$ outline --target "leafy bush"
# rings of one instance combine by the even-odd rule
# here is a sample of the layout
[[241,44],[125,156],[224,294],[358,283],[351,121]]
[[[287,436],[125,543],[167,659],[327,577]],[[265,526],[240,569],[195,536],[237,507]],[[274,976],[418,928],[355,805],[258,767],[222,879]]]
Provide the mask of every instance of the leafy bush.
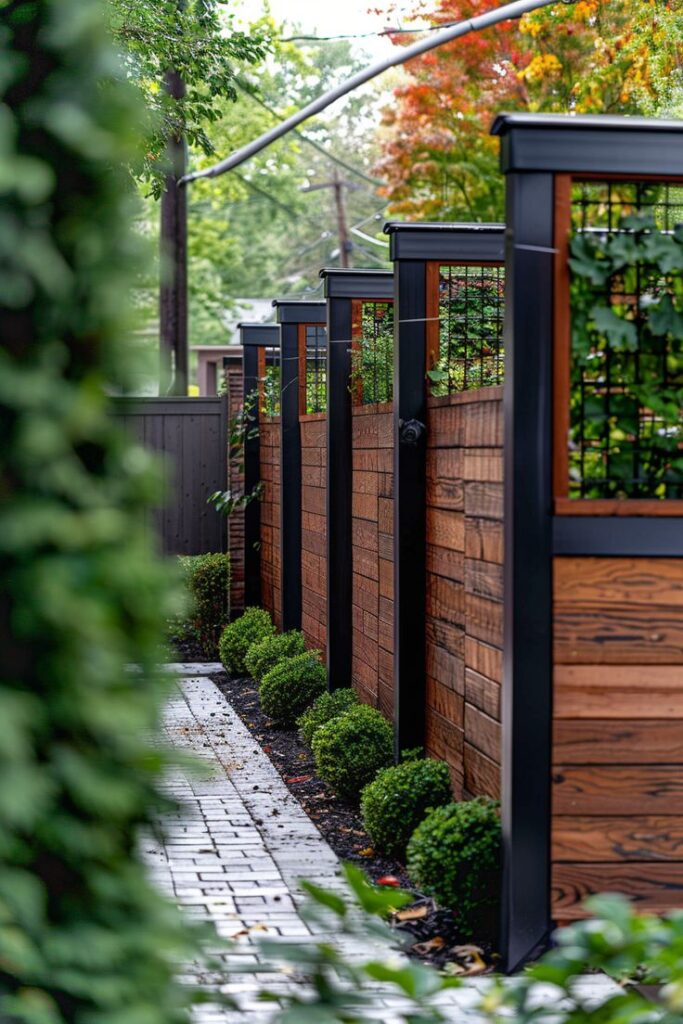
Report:
[[393,731],[389,722],[376,710],[366,705],[359,705],[344,714],[329,721],[317,730],[312,741],[312,747],[318,773],[338,795],[348,800],[357,799],[363,787],[373,780],[378,772],[393,762]]
[[264,676],[280,662],[285,659],[305,653],[306,648],[304,634],[296,629],[282,634],[267,637],[251,646],[245,659],[245,666],[250,676],[259,683],[263,680]]
[[128,386],[123,313],[131,305],[132,271],[137,261],[131,228],[132,198],[123,163],[139,158],[136,136],[146,117],[117,73],[117,62],[103,34],[109,16],[98,0],[14,0],[2,4],[0,42],[0,141],[2,184],[0,203],[0,479],[0,585],[2,589],[0,695],[1,846],[0,1021],[18,1024],[100,1024],[117,1021],[175,1024],[188,1020],[183,1006],[193,997],[175,981],[179,964],[195,956],[179,914],[152,884],[140,856],[140,829],[148,829],[165,803],[160,784],[169,759],[152,741],[170,685],[156,670],[166,621],[176,610],[170,569],[154,556],[144,517],[161,496],[156,462],[125,433],[112,414],[107,392]]
[[265,675],[259,687],[259,695],[263,712],[276,721],[285,725],[293,724],[301,713],[325,690],[327,683],[327,674],[319,659],[320,651],[309,651],[281,661]]
[[343,688],[332,692],[323,693],[298,719],[297,724],[301,731],[303,740],[307,745],[311,747],[313,737],[318,729],[327,722],[345,713],[358,704],[358,696],[352,688]]
[[254,607],[246,609],[243,615],[224,628],[219,641],[219,657],[227,672],[235,676],[245,675],[247,670],[245,660],[251,647],[266,638],[275,635],[276,631],[269,614],[266,610]]
[[186,628],[199,643],[205,656],[209,659],[216,658],[218,651],[218,643],[221,633],[229,619],[229,597],[231,578],[231,563],[229,554],[217,553],[211,553],[195,556],[181,556],[180,561],[187,588],[192,600],[192,606]]
[[448,766],[443,762],[430,759],[413,759],[384,770],[362,791],[361,806],[364,825],[375,846],[392,856],[404,859],[408,840],[429,810],[448,803],[452,798]]
[[465,934],[482,921],[498,905],[500,896],[501,829],[497,803],[484,797],[469,801],[449,804],[436,809],[418,825],[407,846],[407,867],[410,878],[427,893],[456,913]]

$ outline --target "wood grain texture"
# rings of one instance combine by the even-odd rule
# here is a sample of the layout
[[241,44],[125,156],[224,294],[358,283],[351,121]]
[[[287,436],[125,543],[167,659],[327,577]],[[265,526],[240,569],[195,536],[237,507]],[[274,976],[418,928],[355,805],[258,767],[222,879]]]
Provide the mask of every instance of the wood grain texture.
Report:
[[598,664],[572,665],[558,664],[554,670],[554,719],[599,719],[636,720],[648,718],[659,719],[683,719],[683,670],[680,665],[602,665]]
[[683,818],[674,816],[653,816],[630,814],[616,817],[584,816],[558,816],[553,819],[552,832],[552,858],[554,862],[571,862],[672,861],[683,861]]
[[555,720],[553,730],[553,758],[560,764],[683,764],[683,722],[673,719],[663,721],[654,719],[629,720],[611,719]]
[[566,922],[586,917],[587,913],[581,905],[589,895],[609,891],[622,893],[630,897],[636,909],[643,912],[662,913],[683,907],[683,863],[677,862],[657,863],[636,863],[624,862],[620,864],[555,864],[552,871],[552,888],[551,903],[553,919]]
[[554,815],[593,815],[660,814],[683,815],[683,771],[681,765],[602,765],[555,765],[552,770],[552,805]]
[[683,608],[683,559],[669,558],[608,558],[585,557],[581,558],[555,558],[553,567],[555,598],[564,602],[597,602],[606,604],[635,605],[667,605]]

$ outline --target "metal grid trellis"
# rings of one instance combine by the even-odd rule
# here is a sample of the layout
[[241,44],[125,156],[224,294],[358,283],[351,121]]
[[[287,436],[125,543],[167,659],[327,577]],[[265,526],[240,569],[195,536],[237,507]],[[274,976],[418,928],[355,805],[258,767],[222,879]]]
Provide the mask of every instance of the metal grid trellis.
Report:
[[305,325],[303,329],[306,356],[305,361],[305,407],[303,411],[308,414],[325,412],[327,405],[327,384],[326,380],[327,364],[327,332],[325,326],[313,325]]
[[429,370],[432,395],[439,396],[503,383],[504,372],[503,323],[504,270],[502,266],[450,265],[439,265],[438,284],[438,301],[439,321],[438,354],[434,352],[435,364]]
[[683,186],[653,181],[575,181],[571,193],[571,341],[568,497],[572,498],[683,498]]
[[375,301],[363,300],[356,303],[354,319],[353,370],[354,392],[357,404],[374,404],[391,402],[393,398],[393,366],[394,332],[393,302],[388,301]]
[[280,351],[278,347],[266,347],[265,352],[265,372],[262,382],[262,413],[267,416],[280,416],[280,382],[281,378]]

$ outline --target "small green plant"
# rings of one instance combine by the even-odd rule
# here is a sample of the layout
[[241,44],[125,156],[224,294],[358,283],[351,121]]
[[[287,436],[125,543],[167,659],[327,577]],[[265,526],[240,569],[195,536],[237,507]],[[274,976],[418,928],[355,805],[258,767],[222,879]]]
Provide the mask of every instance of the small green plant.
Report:
[[246,670],[256,682],[260,683],[268,672],[284,659],[305,653],[306,648],[304,634],[296,629],[282,634],[268,637],[251,646],[245,659]]
[[452,798],[448,765],[432,759],[412,759],[381,771],[375,780],[364,788],[361,798],[361,807],[364,825],[374,845],[391,856],[404,860],[407,844],[413,832],[430,810],[448,803]]
[[188,620],[181,627],[181,633],[195,638],[200,645],[205,656],[210,659],[217,657],[219,636],[229,620],[229,596],[231,577],[231,563],[229,554],[216,553],[194,556],[181,556],[180,561],[187,589],[192,599],[192,606]]
[[337,795],[348,800],[357,800],[363,787],[373,780],[380,770],[390,766],[393,760],[393,732],[390,723],[376,710],[366,705],[359,705],[344,714],[329,721],[316,731],[312,743],[317,770],[322,779],[327,782]]
[[[237,474],[243,474],[245,462],[245,449],[247,441],[259,436],[257,417],[258,397],[258,390],[254,390],[245,397],[243,405],[230,420],[228,432],[228,442],[231,464]],[[207,504],[212,504],[218,512],[228,517],[237,511],[244,510],[252,501],[261,499],[263,492],[263,483],[258,483],[250,491],[220,490],[213,492],[207,499]]]
[[265,675],[259,687],[259,695],[263,712],[280,724],[288,726],[293,725],[300,714],[325,690],[327,683],[327,675],[325,669],[319,660],[320,651],[308,651],[281,661]]
[[298,719],[297,724],[301,732],[304,742],[310,747],[315,734],[320,727],[329,721],[340,716],[358,704],[358,696],[352,688],[343,688],[335,691],[323,693]]
[[266,610],[258,608],[248,608],[241,617],[225,627],[219,641],[219,655],[222,663],[228,673],[238,676],[246,674],[246,667],[245,660],[251,646],[270,636],[274,636],[276,631],[269,614]]
[[486,798],[478,798],[470,801],[448,804],[432,811],[415,830],[407,846],[407,867],[410,878],[427,893],[456,913],[464,935],[483,922],[489,922],[500,897],[501,828],[497,802]]

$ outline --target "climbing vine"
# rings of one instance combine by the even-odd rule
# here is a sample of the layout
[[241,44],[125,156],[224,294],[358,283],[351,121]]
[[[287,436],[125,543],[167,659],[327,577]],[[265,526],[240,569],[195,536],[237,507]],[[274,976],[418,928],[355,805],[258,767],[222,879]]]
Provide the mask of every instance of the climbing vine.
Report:
[[581,227],[570,240],[572,341],[570,415],[570,494],[574,497],[649,498],[683,497],[683,355],[683,223],[661,229],[657,190],[651,186],[640,194],[641,209],[622,209],[614,230]]

